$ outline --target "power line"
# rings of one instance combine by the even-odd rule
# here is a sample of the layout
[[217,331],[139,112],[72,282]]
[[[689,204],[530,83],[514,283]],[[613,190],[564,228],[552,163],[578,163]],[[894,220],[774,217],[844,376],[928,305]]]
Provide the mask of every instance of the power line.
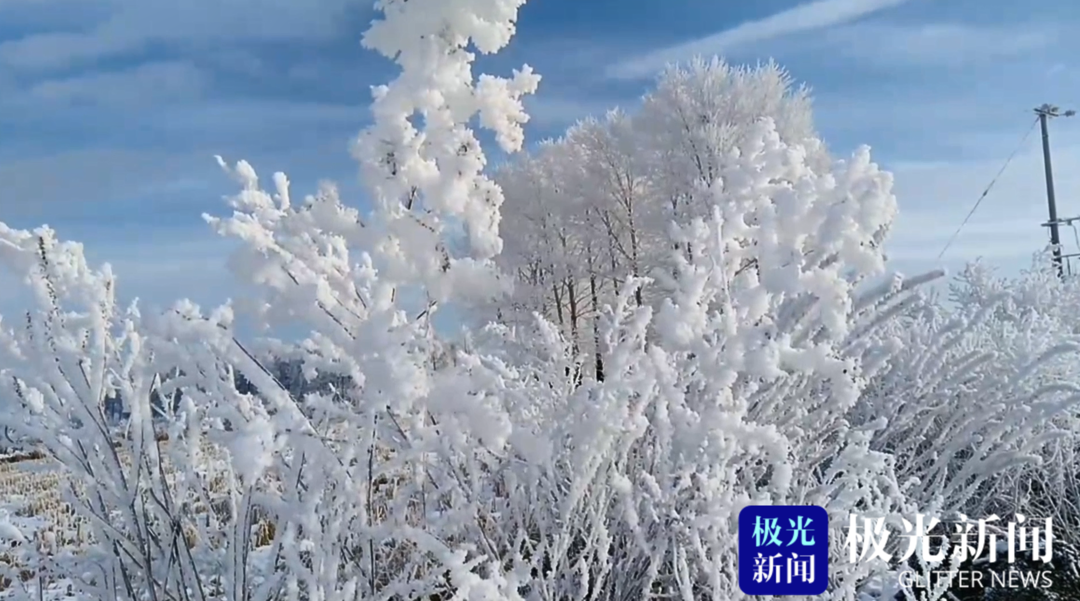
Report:
[[1002,166],[978,198],[962,222],[945,245],[937,257],[936,261],[940,261],[945,253],[951,246],[985,198],[1019,151],[1023,148],[1024,144],[1036,126],[1041,120],[1037,117],[1033,122],[1016,147],[1008,157]]

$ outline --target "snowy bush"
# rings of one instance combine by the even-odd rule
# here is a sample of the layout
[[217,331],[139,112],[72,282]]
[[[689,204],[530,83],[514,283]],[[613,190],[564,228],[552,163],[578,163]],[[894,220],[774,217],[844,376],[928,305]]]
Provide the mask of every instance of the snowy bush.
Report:
[[[526,67],[506,79],[471,73],[474,52],[496,52],[510,41],[521,0],[385,0],[363,43],[402,67],[394,82],[374,89],[373,122],[354,145],[374,207],[366,216],[342,202],[330,185],[296,203],[284,174],[274,174],[268,192],[250,164],[218,162],[241,186],[227,217],[205,216],[212,229],[242,244],[230,261],[246,296],[209,311],[182,300],[161,316],[118,307],[112,271],[88,267],[77,244],[58,242],[46,227],[31,233],[0,227],[0,263],[28,282],[37,302],[24,321],[1,323],[0,385],[19,402],[0,421],[21,440],[32,440],[62,468],[73,510],[93,524],[89,544],[71,548],[50,533],[26,531],[6,574],[9,596],[66,595],[82,599],[278,601],[401,599],[637,601],[646,597],[737,600],[737,513],[749,504],[821,504],[842,528],[850,515],[1011,509],[1029,502],[1015,491],[1035,480],[1030,466],[1075,448],[1073,348],[1035,296],[1003,301],[986,278],[964,289],[970,302],[954,313],[919,295],[918,287],[941,273],[870,285],[886,271],[881,246],[897,209],[890,179],[862,148],[846,160],[833,160],[813,131],[806,97],[775,66],[739,71],[717,61],[669,71],[637,112],[584,123],[489,179],[481,146],[468,124],[475,118],[508,153],[523,146],[523,95],[535,92],[540,79]],[[895,565],[846,563],[841,534],[835,531],[829,599],[856,599],[886,583]],[[500,318],[454,344],[432,326],[433,315],[448,305],[495,310]],[[118,393],[132,413],[123,433],[109,430],[104,404]],[[266,339],[243,341],[233,325],[240,313],[265,327]],[[308,387],[277,377],[285,365],[296,365]],[[307,333],[298,344],[272,337],[298,326]],[[1029,312],[997,311],[998,303],[1025,300]]]
[[[115,279],[108,266],[98,271],[87,266],[79,244],[57,242],[53,231],[44,227],[32,233],[0,226],[0,264],[24,275],[36,300],[36,308],[27,312],[22,323],[4,323],[0,335],[0,387],[19,404],[2,415],[4,425],[25,440],[37,441],[44,453],[61,464],[66,472],[66,498],[85,519],[94,545],[70,547],[76,533],[56,531],[41,523],[19,536],[28,542],[12,552],[3,577],[18,583],[22,571],[34,575],[33,585],[61,590],[70,585],[90,598],[141,598],[146,593],[186,590],[202,579],[207,586],[221,578],[215,567],[204,565],[214,555],[243,551],[245,535],[239,535],[220,509],[231,500],[224,484],[231,471],[199,443],[203,428],[189,396],[185,403],[186,414],[169,416],[175,443],[164,446],[153,425],[163,408],[150,402],[161,391],[159,374],[169,373],[173,364],[161,361],[174,345],[152,334],[135,304],[125,309],[117,305]],[[119,392],[132,415],[124,432],[116,432],[105,410],[106,399]]]
[[[950,299],[960,314],[970,316],[981,313],[979,322],[971,329],[966,346],[992,350],[984,353],[969,380],[993,378],[1006,381],[1014,388],[1013,411],[1022,413],[1050,409],[1054,417],[1043,416],[1038,430],[1051,439],[1048,443],[1028,450],[1036,460],[1002,473],[988,499],[998,514],[1025,511],[1031,515],[1050,516],[1055,520],[1056,536],[1073,545],[1080,544],[1080,498],[1075,493],[1080,467],[1077,413],[1055,411],[1053,399],[1075,399],[1079,393],[1080,367],[1074,357],[1079,340],[1074,308],[1080,307],[1080,282],[1074,278],[1060,279],[1049,260],[1049,252],[1034,256],[1032,267],[1015,277],[999,277],[988,266],[976,263],[968,266],[950,287]],[[994,405],[983,402],[973,403],[982,412]],[[1030,419],[1024,414],[1009,421]],[[1006,390],[1005,386],[995,386],[995,390]]]

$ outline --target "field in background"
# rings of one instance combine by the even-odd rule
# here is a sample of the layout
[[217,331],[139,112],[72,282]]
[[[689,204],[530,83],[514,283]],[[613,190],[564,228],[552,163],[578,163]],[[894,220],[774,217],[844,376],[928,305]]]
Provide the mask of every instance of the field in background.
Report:
[[34,566],[27,565],[25,550],[36,556],[36,551],[44,551],[50,555],[62,550],[67,551],[77,550],[89,540],[89,528],[85,518],[76,515],[72,508],[62,500],[65,482],[54,462],[39,454],[21,454],[0,457],[0,591],[8,589],[15,577],[24,581],[36,577]]
[[[60,465],[38,453],[0,454],[0,601],[16,589],[11,586],[16,579],[46,589],[45,599],[59,599],[71,596],[67,576],[56,572],[50,565],[40,563],[43,556],[47,558],[60,554],[77,553],[94,543],[88,518],[81,516],[63,500],[69,483]],[[252,534],[254,547],[268,546],[274,535],[274,527],[267,519],[257,519]],[[202,451],[208,460],[227,460],[220,449],[207,448]],[[210,482],[211,500],[224,490],[224,482]],[[216,507],[212,502],[210,508],[200,505],[190,508],[190,515],[197,515]],[[172,480],[169,462],[164,462],[167,480]],[[196,538],[184,531],[189,545],[195,544]],[[127,465],[130,459],[122,450],[119,458]],[[158,435],[159,442],[168,441],[167,436]]]

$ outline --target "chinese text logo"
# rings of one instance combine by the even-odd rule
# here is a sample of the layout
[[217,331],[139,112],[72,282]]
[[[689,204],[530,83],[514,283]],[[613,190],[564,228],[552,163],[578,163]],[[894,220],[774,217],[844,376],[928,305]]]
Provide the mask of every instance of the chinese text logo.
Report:
[[[901,566],[899,577],[902,586],[915,589],[929,589],[946,586],[956,589],[979,589],[987,587],[999,590],[1023,588],[1049,588],[1053,583],[1051,570],[1037,570],[1039,563],[1049,568],[1053,558],[1053,527],[1051,518],[1046,518],[1042,524],[1019,514],[1004,524],[996,514],[975,521],[963,515],[944,524],[937,518],[916,514],[913,522],[903,518],[899,544],[895,543],[883,517],[873,518],[850,515],[847,542],[849,559],[852,563],[873,560]],[[919,559],[927,567],[922,570],[909,569],[911,557]]]
[[740,590],[749,595],[817,595],[825,592],[828,585],[828,515],[824,508],[816,506],[747,506],[741,510],[739,517],[738,557]]
[[[942,523],[936,518],[916,514],[914,524],[906,519],[902,520],[905,532],[901,535],[908,540],[905,549],[898,559],[901,563],[914,556],[926,562],[943,562],[951,548],[951,557],[958,557],[961,562],[986,558],[991,563],[997,563],[998,554],[1004,552],[1008,563],[1015,563],[1017,552],[1030,553],[1032,561],[1051,562],[1053,555],[1053,534],[1052,519],[1046,518],[1042,528],[1036,525],[1025,526],[1026,518],[1019,514],[1004,527],[994,528],[1000,518],[994,515],[974,521],[963,516],[952,524],[953,533],[944,528],[939,537],[951,539],[951,545],[931,544],[932,532]],[[847,539],[850,561],[855,562],[876,558],[888,561],[895,558],[885,550],[890,534],[883,518],[862,517],[861,529],[859,516],[851,514]]]

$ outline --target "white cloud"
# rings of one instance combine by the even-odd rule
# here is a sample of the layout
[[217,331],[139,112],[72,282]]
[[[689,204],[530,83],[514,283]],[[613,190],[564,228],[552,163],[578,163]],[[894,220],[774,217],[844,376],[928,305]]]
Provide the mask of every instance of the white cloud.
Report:
[[[895,190],[901,210],[887,246],[890,256],[929,269],[936,265],[938,256],[1004,161],[1003,156],[992,160],[964,162],[960,161],[886,165],[895,175]],[[996,263],[1021,264],[1049,243],[1047,228],[1041,226],[1048,218],[1041,153],[1036,136],[1032,136],[1030,143],[1023,153],[1019,154],[997,181],[945,254],[944,261],[974,260],[981,257]],[[1066,218],[1080,215],[1080,172],[1060,168],[1054,173],[1059,217]],[[1068,165],[1080,160],[1080,145],[1061,145],[1054,148],[1054,156],[1056,165]],[[1079,232],[1064,226],[1061,230],[1061,239],[1066,252],[1080,252]]]
[[590,116],[597,117],[605,115],[608,111],[616,106],[616,102],[605,99],[594,99],[548,96],[541,91],[534,96],[526,97],[524,102],[526,110],[530,117],[530,126],[546,128],[566,128],[578,121]]
[[211,152],[205,155],[106,148],[93,148],[0,162],[0,182],[4,191],[0,198],[0,220],[35,218],[44,217],[56,210],[51,207],[58,203],[76,203],[82,205],[100,205],[139,192],[139,187],[161,182],[185,178],[200,172],[215,174],[211,162]]
[[218,304],[235,295],[238,287],[227,266],[228,257],[236,245],[232,241],[218,238],[205,226],[199,229],[183,230],[188,233],[184,239],[160,240],[161,232],[156,232],[151,241],[127,241],[117,244],[102,244],[99,249],[88,244],[88,255],[110,262],[118,275],[120,288],[127,297],[137,296],[154,305],[167,305],[180,298],[189,298],[201,304]]
[[169,62],[146,63],[127,70],[108,72],[99,72],[63,79],[46,80],[33,86],[29,94],[31,100],[65,103],[75,102],[95,104],[99,106],[141,105],[154,101],[187,101],[197,97],[207,84],[207,76],[190,62],[175,61]]
[[[67,149],[9,144],[0,150],[0,221],[48,221],[59,203],[88,216],[94,206],[106,211],[117,201],[178,202],[189,194],[192,202],[215,202],[219,188],[232,192],[213,160],[215,153],[254,161],[260,170],[284,170],[292,174],[311,173],[321,177],[355,179],[353,162],[348,152],[348,140],[362,128],[368,114],[366,107],[264,100],[163,102],[168,98],[154,100],[153,77],[148,77],[144,87],[125,85],[107,86],[111,78],[87,77],[55,84],[48,92],[54,99],[85,99],[100,107],[102,100],[151,100],[137,110],[91,113],[104,121],[104,128],[138,128],[138,133],[98,141],[90,146],[72,144]],[[61,105],[46,112],[39,122],[51,115],[65,115],[71,110]],[[23,107],[34,100],[26,91],[17,103]],[[191,99],[179,93],[177,99]]]
[[815,0],[758,20],[746,22],[737,26],[703,38],[650,52],[610,66],[607,70],[608,77],[619,79],[639,79],[651,77],[670,63],[686,60],[701,55],[721,54],[735,47],[804,32],[823,29],[855,21],[871,14],[900,5],[908,0]]
[[[233,100],[218,100],[213,102],[193,103],[171,109],[167,121],[159,124],[162,131],[179,131],[199,129],[226,128],[231,131],[236,130],[279,128],[283,126],[311,128],[320,125],[340,125],[347,128],[356,127],[356,132],[369,117],[369,109],[366,103],[351,105],[274,99],[245,98]],[[344,129],[349,133],[356,133],[349,129]]]
[[[299,3],[286,0],[113,0],[108,6],[105,17],[89,24],[79,31],[57,30],[34,34],[0,44],[0,63],[10,68],[35,71],[67,68],[73,65],[140,50],[153,42],[194,44],[212,42],[216,44],[246,40],[310,40],[334,35],[341,31],[347,16],[370,10],[369,3],[356,4],[348,0],[319,0],[313,3]],[[62,2],[41,0],[40,10],[56,13],[56,21],[64,21]]]
[[1051,25],[1020,25],[980,26],[956,23],[927,23],[912,25],[903,25],[879,23],[857,23],[830,30],[821,38],[821,42],[844,57],[860,62],[890,67],[899,66],[931,66],[939,68],[957,67],[977,62],[989,62],[1032,53],[1048,48],[1057,41],[1059,31]]

